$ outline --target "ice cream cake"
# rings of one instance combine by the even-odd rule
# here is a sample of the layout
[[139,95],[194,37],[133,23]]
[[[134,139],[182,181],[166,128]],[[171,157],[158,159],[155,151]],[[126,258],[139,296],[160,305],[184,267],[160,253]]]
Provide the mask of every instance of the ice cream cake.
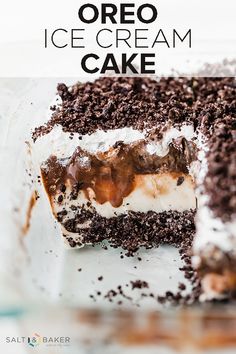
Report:
[[47,122],[33,132],[34,150],[38,151],[38,156],[44,187],[48,196],[53,214],[61,226],[62,235],[71,247],[79,247],[107,240],[113,245],[134,251],[141,246],[154,247],[162,243],[179,244],[191,234],[196,226],[196,235],[193,246],[194,263],[201,275],[205,298],[223,297],[236,288],[236,102],[235,97],[236,87],[234,78],[164,78],[157,80],[146,78],[103,77],[93,82],[78,83],[68,88],[65,84],[58,84],[58,93],[55,103],[51,108],[51,114]]

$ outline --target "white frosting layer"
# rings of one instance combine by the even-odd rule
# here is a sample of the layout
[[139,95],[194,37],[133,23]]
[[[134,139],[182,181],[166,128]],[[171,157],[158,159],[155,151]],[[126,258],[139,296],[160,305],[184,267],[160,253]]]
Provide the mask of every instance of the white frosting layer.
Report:
[[54,155],[60,158],[68,158],[73,154],[77,147],[81,147],[82,149],[87,151],[91,153],[102,152],[106,151],[118,141],[123,141],[126,145],[136,141],[144,139],[144,133],[134,129],[130,128],[125,128],[105,131],[99,130],[90,135],[81,135],[75,132],[72,137],[71,134],[63,131],[60,125],[54,127],[50,133],[43,136],[36,141],[35,146],[39,160],[42,162],[46,161],[50,155]]
[[[63,131],[61,126],[56,125],[51,132],[43,136],[36,141],[35,146],[37,153],[38,159],[41,163],[47,160],[50,155],[54,155],[60,158],[70,157],[78,146],[91,153],[102,152],[106,151],[118,141],[122,141],[126,144],[129,144],[139,140],[145,139],[145,132],[141,132],[130,127],[128,127],[106,131],[98,130],[91,134],[81,135],[74,132],[72,137],[70,133]],[[173,128],[168,129],[163,135],[163,139],[156,143],[150,143],[147,147],[147,151],[151,154],[155,154],[159,156],[165,156],[169,150],[169,145],[172,140],[182,136],[188,140],[192,140],[194,136],[193,126],[187,125],[183,125],[181,129]]]

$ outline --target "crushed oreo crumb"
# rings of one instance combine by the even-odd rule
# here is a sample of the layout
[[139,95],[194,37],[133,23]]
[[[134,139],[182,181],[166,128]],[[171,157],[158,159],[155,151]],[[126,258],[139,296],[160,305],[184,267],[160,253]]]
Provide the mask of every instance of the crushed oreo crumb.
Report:
[[184,177],[183,176],[179,176],[181,177],[178,177],[177,182],[177,186],[178,186],[182,185],[184,181]]
[[[116,217],[106,218],[98,214],[95,209],[78,208],[73,219],[67,219],[67,215],[65,215],[61,212],[57,215],[66,230],[71,233],[78,233],[83,237],[82,242],[94,245],[103,241],[107,240],[112,247],[121,247],[128,252],[124,255],[133,256],[141,246],[148,249],[152,247],[157,247],[161,244],[169,244],[178,247],[185,241],[190,240],[193,230],[195,230],[194,220],[195,212],[190,210],[182,212],[172,211],[158,213],[151,211],[145,213],[129,211],[127,214],[121,214]],[[87,220],[90,220],[89,228],[79,229],[77,225],[82,223]],[[141,261],[141,256],[136,258]]]
[[149,286],[147,282],[145,281],[139,280],[135,280],[137,281],[131,281],[131,285],[132,289],[139,289],[148,288]]

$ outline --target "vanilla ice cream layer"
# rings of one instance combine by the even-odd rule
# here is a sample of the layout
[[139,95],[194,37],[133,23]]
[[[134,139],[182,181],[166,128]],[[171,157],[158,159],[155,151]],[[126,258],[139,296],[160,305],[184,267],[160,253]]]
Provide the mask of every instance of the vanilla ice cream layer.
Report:
[[[188,175],[184,176],[184,180],[182,184],[178,186],[177,183],[178,178],[170,174],[154,174],[150,175],[142,175],[136,176],[136,187],[123,201],[122,205],[118,207],[114,207],[108,202],[101,204],[97,203],[92,189],[88,191],[91,204],[99,215],[108,218],[127,213],[128,211],[143,212],[153,211],[158,213],[170,210],[175,210],[181,212],[185,210],[196,208],[196,200],[194,192],[194,184],[191,177]],[[65,207],[68,212],[67,217],[69,219],[73,217],[74,213],[71,209],[71,206],[81,207],[87,204],[88,200],[83,191],[80,192],[76,200],[70,200],[69,196],[71,191],[67,187],[67,192],[62,203],[57,203],[58,195],[51,197],[51,203],[54,213],[56,214],[64,209]]]

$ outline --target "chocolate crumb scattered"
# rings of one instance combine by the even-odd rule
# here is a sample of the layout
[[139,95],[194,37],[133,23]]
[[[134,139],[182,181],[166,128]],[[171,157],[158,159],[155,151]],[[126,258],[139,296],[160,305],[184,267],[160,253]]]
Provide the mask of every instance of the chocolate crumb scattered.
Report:
[[60,187],[60,191],[63,193],[65,193],[66,189],[66,187],[63,183]]
[[131,283],[132,290],[135,289],[139,289],[148,288],[149,286],[147,282],[145,281],[139,280],[135,280],[137,281],[133,281],[129,282]]
[[63,200],[63,195],[59,195],[58,197],[58,201],[60,204]]
[[178,286],[180,290],[185,290],[186,289],[186,285],[183,283],[179,283],[179,286]]
[[181,184],[184,182],[184,178],[185,177],[182,176],[178,177],[177,182],[177,186],[183,185]]

